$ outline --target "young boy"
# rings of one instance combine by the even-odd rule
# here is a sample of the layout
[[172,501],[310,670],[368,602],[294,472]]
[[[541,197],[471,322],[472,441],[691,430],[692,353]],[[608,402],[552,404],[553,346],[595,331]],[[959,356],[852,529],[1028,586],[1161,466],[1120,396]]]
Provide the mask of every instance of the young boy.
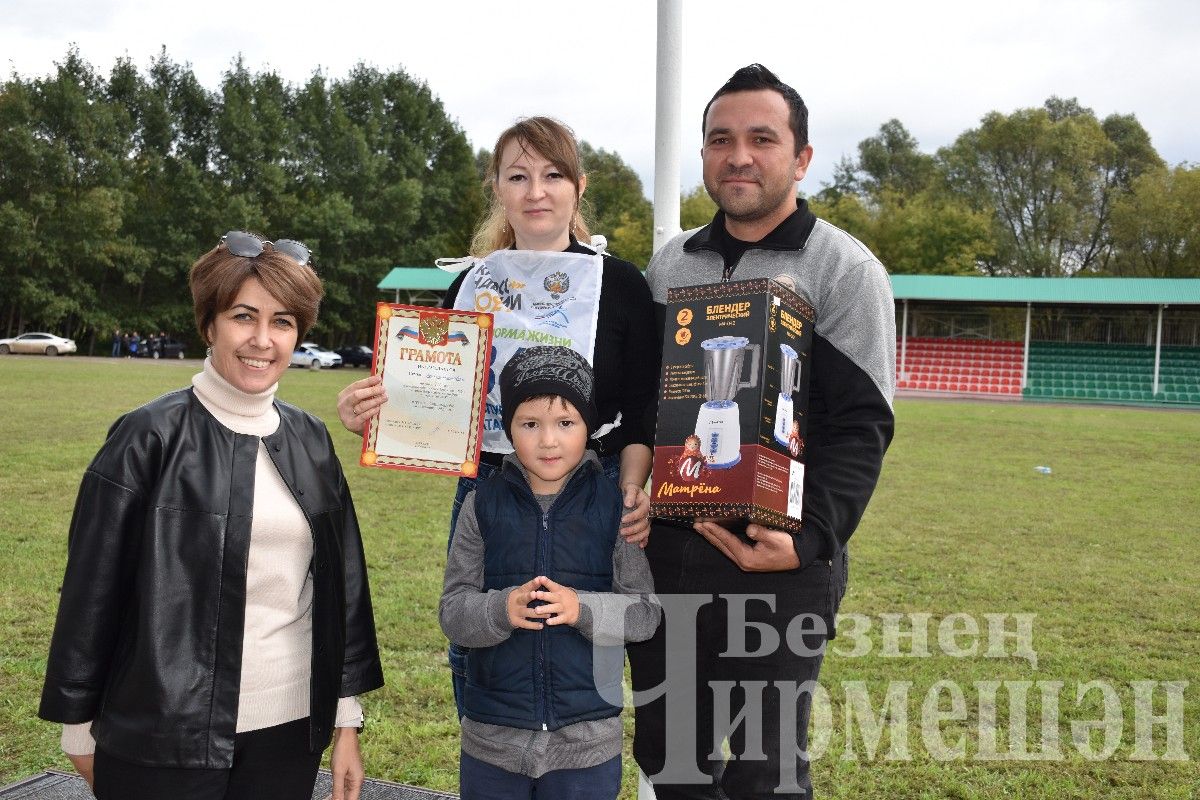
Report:
[[618,532],[622,510],[621,492],[602,472],[598,458],[586,445],[597,423],[592,370],[583,357],[564,347],[533,347],[512,358],[500,375],[502,423],[516,451],[466,498],[458,518],[448,558],[439,614],[441,628],[452,642],[469,648],[463,703],[460,785],[461,798],[616,798],[620,785],[623,643],[648,639],[658,625],[660,613],[647,560],[640,546],[627,544]]

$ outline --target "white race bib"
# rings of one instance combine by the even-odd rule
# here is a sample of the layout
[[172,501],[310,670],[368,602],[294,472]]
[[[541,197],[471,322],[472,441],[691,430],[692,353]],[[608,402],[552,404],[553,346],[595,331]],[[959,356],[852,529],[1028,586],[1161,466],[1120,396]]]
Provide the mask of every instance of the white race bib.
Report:
[[513,448],[502,427],[499,388],[499,374],[514,355],[525,348],[542,345],[557,345],[571,348],[592,363],[595,341],[603,266],[603,255],[548,251],[500,250],[472,263],[464,278],[454,304],[455,309],[490,312],[494,315],[493,348],[484,421],[483,449],[490,452],[511,453]]

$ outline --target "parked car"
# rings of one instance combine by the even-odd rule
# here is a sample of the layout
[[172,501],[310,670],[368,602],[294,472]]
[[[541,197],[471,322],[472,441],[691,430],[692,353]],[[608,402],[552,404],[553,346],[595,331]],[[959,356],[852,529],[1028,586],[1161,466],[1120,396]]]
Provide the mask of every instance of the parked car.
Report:
[[342,359],[344,365],[353,367],[362,366],[370,368],[372,364],[373,351],[371,347],[364,345],[357,345],[341,348],[335,351]]
[[290,365],[295,366],[308,367],[312,369],[319,369],[323,367],[334,368],[342,366],[342,358],[335,353],[311,342],[306,342],[300,344],[291,356]]
[[52,334],[43,332],[28,332],[13,338],[0,339],[0,356],[10,353],[24,353],[43,354],[51,356],[77,352],[76,343],[72,340]]
[[153,347],[150,339],[142,339],[139,346],[138,357],[144,357],[157,359],[162,358],[170,358],[185,359],[185,346],[183,342],[170,337],[159,339]]

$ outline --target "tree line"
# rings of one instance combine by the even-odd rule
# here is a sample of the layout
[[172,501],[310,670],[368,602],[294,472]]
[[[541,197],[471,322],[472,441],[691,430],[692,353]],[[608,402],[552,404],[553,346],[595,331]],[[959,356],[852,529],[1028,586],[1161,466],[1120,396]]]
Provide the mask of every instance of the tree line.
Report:
[[900,120],[884,122],[877,134],[859,143],[856,158],[843,158],[832,181],[812,198],[817,213],[850,231],[868,245],[893,273],[1032,276],[1043,277],[1091,276],[1180,278],[1200,276],[1200,168],[1185,164],[1169,168],[1154,148],[1146,131],[1132,114],[1112,114],[1102,120],[1076,100],[1051,97],[1042,107],[989,113],[973,128],[933,154],[924,153]]
[[47,328],[77,339],[86,353],[114,328],[167,330],[195,339],[186,281],[188,266],[228,229],[252,230],[276,238],[298,238],[310,246],[327,291],[317,334],[330,343],[366,338],[379,281],[396,264],[431,264],[435,257],[464,252],[484,202],[471,145],[427,86],[400,71],[384,72],[361,64],[336,81],[318,72],[301,86],[288,85],[274,72],[251,73],[238,58],[226,72],[218,91],[205,90],[190,69],[160,52],[144,75],[127,59],[118,60],[108,75],[101,75],[72,48],[52,75],[27,80],[15,75],[0,85],[0,331]]
[[[316,72],[302,85],[287,84],[275,72],[252,73],[236,58],[214,92],[201,85],[190,68],[160,51],[144,73],[125,57],[102,75],[72,47],[51,75],[28,79],[14,74],[0,85],[0,332],[47,329],[79,340],[83,352],[101,352],[112,328],[166,330],[193,340],[186,269],[229,228],[303,240],[311,247],[327,293],[315,337],[331,346],[367,340],[378,281],[395,265],[430,265],[436,257],[463,254],[485,206],[486,150],[475,151],[429,87],[398,69],[386,72],[360,63],[341,79]],[[839,164],[833,180],[809,198],[816,212],[863,240],[895,273],[1200,277],[1200,170],[1185,164],[1168,168],[1133,115],[1097,116],[1073,100],[1050,98],[1042,108],[992,114],[936,154],[924,153],[900,121],[890,120]],[[637,175],[617,154],[584,142],[580,145],[589,183],[584,208],[614,253],[644,267],[652,250],[652,209]],[[682,226],[686,229],[707,223],[716,208],[700,185],[682,197]]]

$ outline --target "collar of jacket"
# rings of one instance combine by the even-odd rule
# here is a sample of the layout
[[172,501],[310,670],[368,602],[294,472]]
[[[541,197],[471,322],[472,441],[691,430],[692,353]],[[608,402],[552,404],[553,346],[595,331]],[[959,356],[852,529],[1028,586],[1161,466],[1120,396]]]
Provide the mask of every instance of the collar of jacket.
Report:
[[[818,219],[810,209],[805,199],[797,199],[797,210],[759,241],[750,243],[748,249],[757,249],[783,251],[803,249]],[[727,243],[732,240],[725,226],[725,213],[719,209],[712,221],[699,230],[683,244],[684,252],[695,252],[701,250],[710,250],[724,255]]]
[[[502,460],[501,471],[507,480],[522,486],[533,496],[533,493],[529,483],[528,471],[513,452],[505,455]],[[563,494],[585,468],[602,471],[603,467],[597,454],[592,449],[586,449],[580,462],[568,475],[558,495]]]
[[272,399],[272,404],[279,417],[279,424],[275,431],[265,436],[241,433],[228,428],[206,407],[196,394],[194,387],[187,387],[191,402],[219,431],[232,438],[235,451],[235,462],[243,464],[248,461],[251,472],[247,475],[238,475],[234,487],[249,486],[250,490],[248,507],[252,507],[253,493],[253,470],[257,464],[258,442],[263,442],[268,454],[303,513],[311,528],[314,509],[306,499],[304,481],[311,478],[311,464],[306,459],[302,465],[297,465],[297,458],[308,459],[312,456],[301,446],[303,434],[298,427],[303,421],[303,412],[277,399]]

